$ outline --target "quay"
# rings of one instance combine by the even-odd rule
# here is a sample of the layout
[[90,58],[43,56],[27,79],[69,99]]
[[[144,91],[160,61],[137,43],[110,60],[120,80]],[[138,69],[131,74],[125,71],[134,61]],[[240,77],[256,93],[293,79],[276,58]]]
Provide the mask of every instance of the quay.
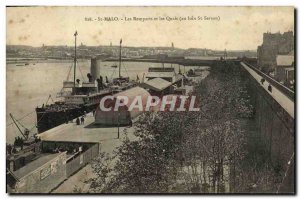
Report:
[[[167,58],[122,58],[122,61],[125,62],[142,62],[159,63],[163,63],[176,64],[184,66],[207,66],[220,65],[224,65],[224,61],[220,59],[205,59],[207,60],[201,59],[187,59],[183,57],[169,57]],[[110,61],[115,62],[119,60],[116,58],[108,58],[103,61]],[[234,62],[238,62],[238,59],[225,59],[228,61]]]
[[85,120],[84,124],[77,125],[76,122],[72,122],[65,124],[63,124],[38,135],[41,140],[41,150],[42,152],[39,157],[16,171],[12,172],[9,176],[9,180],[11,184],[15,183],[14,190],[10,190],[11,193],[48,193],[53,191],[57,188],[73,175],[88,164],[94,158],[98,156],[100,152],[111,154],[116,147],[120,146],[125,135],[124,131],[126,129],[127,134],[126,135],[129,139],[134,139],[133,133],[134,129],[131,127],[106,127],[100,127],[94,124],[95,119],[92,113],[90,113],[85,116]]
[[[99,144],[99,149],[102,152],[111,153],[120,142],[120,139],[118,139],[118,127],[104,127],[99,125],[95,124],[95,118],[92,113],[88,113],[85,118],[85,124],[77,125],[75,122],[73,123],[64,124],[49,130],[43,133],[38,135],[40,139],[41,139],[43,143],[56,143],[54,142],[61,143],[67,142],[76,143],[92,143]],[[120,136],[121,136],[126,128],[128,135],[132,135],[133,129],[128,126],[119,127]]]

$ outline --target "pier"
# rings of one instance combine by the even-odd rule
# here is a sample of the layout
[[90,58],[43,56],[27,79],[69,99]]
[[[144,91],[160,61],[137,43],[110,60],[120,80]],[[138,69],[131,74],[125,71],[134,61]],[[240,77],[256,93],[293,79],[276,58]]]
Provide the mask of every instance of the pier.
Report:
[[[122,61],[125,62],[140,62],[159,63],[163,63],[176,64],[184,66],[208,66],[219,65],[224,63],[224,61],[219,59],[214,59],[212,60],[207,57],[209,59],[187,59],[183,57],[177,58],[170,57],[168,58],[150,58],[152,59],[146,58],[122,58]],[[110,61],[115,62],[119,60],[116,58],[108,58],[104,60],[106,61]],[[227,61],[237,62],[239,60],[237,59],[227,59]]]

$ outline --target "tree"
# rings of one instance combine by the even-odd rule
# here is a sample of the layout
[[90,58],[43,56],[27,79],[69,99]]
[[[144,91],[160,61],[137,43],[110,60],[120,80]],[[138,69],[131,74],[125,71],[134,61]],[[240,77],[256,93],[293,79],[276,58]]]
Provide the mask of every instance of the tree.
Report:
[[[116,151],[114,159],[115,165],[108,168],[100,163],[94,168],[100,180],[94,186],[105,192],[152,193],[173,192],[225,192],[229,191],[242,192],[255,180],[240,182],[238,178],[249,178],[249,175],[260,177],[263,183],[270,179],[274,180],[273,175],[267,167],[257,168],[252,171],[248,169],[244,170],[244,165],[251,152],[247,146],[250,141],[247,136],[245,123],[253,118],[255,112],[252,103],[247,80],[243,75],[240,66],[227,62],[227,66],[217,66],[212,68],[210,75],[195,87],[193,95],[200,99],[200,112],[172,112],[168,111],[156,113],[146,112],[134,124],[136,138],[132,140],[124,139],[122,144]],[[230,185],[230,190],[225,190],[226,185]],[[263,186],[262,183],[253,183],[258,186]],[[249,167],[253,166],[254,162]]]

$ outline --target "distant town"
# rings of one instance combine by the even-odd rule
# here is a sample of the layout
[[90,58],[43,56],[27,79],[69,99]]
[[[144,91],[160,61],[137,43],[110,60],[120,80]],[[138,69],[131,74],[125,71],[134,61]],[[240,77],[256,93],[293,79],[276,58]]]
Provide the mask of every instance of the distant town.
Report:
[[[170,56],[195,57],[199,56],[210,57],[219,57],[224,56],[225,51],[228,57],[256,57],[256,50],[240,50],[232,51],[224,49],[225,50],[214,50],[203,48],[192,48],[186,49],[176,48],[172,42],[170,47],[122,47],[122,57],[135,58],[140,58],[142,57],[149,58],[149,56],[157,56],[166,55]],[[32,58],[55,59],[72,59],[74,56],[74,46],[61,45],[59,46],[49,46],[44,44],[40,47],[36,47],[21,45],[7,45],[6,52],[6,56],[8,59],[19,58]],[[119,57],[119,46],[113,45],[110,42],[110,45],[96,46],[87,46],[82,43],[77,47],[77,58],[90,58],[96,56],[115,57]]]
[[[122,47],[122,58],[139,59],[149,59],[166,60],[171,58],[178,59],[195,59],[199,58],[206,59],[215,58],[220,59],[225,58],[252,58],[254,65],[263,72],[289,88],[294,89],[294,36],[292,31],[282,33],[278,32],[274,33],[267,32],[263,34],[263,43],[257,47],[257,50],[215,50],[203,48],[193,48],[183,49],[175,47],[174,43],[172,42],[169,47],[132,47],[126,46]],[[44,59],[73,60],[74,56],[74,46],[63,45],[57,46],[44,45],[36,47],[21,45],[7,45],[6,50],[6,57],[8,62],[13,62],[21,60],[40,59]],[[119,46],[110,44],[108,45],[88,46],[81,43],[77,49],[77,59],[89,59],[93,57],[99,57],[117,59],[119,56]]]

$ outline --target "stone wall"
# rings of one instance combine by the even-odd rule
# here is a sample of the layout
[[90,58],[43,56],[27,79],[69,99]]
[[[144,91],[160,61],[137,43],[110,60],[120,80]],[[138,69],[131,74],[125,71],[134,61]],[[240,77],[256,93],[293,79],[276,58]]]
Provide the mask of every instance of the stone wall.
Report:
[[[279,172],[283,175],[288,169],[289,175],[285,180],[280,191],[280,192],[285,193],[290,193],[294,192],[294,165],[289,165],[288,163],[292,156],[295,151],[295,144],[294,146],[295,139],[294,135],[295,131],[295,122],[293,118],[268,94],[266,90],[262,89],[258,82],[249,75],[249,84],[251,92],[251,98],[255,108],[255,120],[252,124],[256,130],[257,139],[263,143],[274,168],[277,168]],[[292,164],[295,162],[293,160]]]

